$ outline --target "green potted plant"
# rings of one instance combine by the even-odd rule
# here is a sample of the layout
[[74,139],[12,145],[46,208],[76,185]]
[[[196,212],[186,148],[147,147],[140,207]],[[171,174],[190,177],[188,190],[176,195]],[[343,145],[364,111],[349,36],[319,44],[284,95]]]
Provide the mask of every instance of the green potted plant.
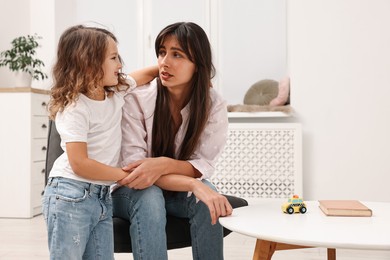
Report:
[[16,37],[11,43],[13,47],[0,53],[0,67],[8,67],[11,71],[16,72],[23,72],[28,74],[32,79],[39,80],[45,80],[48,76],[42,70],[45,65],[42,60],[36,58],[36,50],[39,46],[38,41],[41,37],[36,34],[35,35],[31,35]]

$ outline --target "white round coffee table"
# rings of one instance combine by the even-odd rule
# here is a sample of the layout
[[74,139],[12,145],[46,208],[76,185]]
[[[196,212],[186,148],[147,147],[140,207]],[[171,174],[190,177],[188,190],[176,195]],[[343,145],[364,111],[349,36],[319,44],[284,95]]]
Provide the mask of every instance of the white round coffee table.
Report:
[[309,247],[323,247],[328,248],[328,259],[335,259],[335,248],[354,249],[385,250],[390,250],[390,203],[376,202],[362,202],[373,210],[373,217],[331,217],[327,216],[319,209],[317,201],[306,201],[308,211],[304,214],[294,214],[290,215],[282,212],[281,205],[286,201],[276,200],[265,200],[256,204],[234,209],[233,214],[228,217],[223,217],[219,219],[220,223],[225,227],[233,231],[252,237],[257,238],[257,242],[253,259],[270,259],[275,250]]

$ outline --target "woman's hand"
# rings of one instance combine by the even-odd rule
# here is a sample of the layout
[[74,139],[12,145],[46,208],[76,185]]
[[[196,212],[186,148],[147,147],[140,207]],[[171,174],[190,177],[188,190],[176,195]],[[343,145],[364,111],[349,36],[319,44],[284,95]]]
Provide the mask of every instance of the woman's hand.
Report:
[[[191,177],[190,180],[195,177],[200,177],[201,175],[190,163],[186,161],[178,160],[167,157],[156,157],[152,158],[148,158],[139,160],[124,167],[121,169],[129,173],[127,177],[119,181],[118,184],[127,186],[130,188],[139,189],[143,189],[148,187],[154,184],[161,176],[170,174],[177,175],[181,175]],[[175,189],[182,185],[178,185],[172,190],[178,191],[182,191]],[[185,180],[189,180],[186,177]]]
[[159,157],[155,158],[148,158],[137,161],[126,166],[121,169],[129,173],[129,175],[118,182],[118,184],[131,188],[136,189],[144,189],[149,187],[153,185],[156,181],[158,179],[165,173],[167,163],[165,162],[166,158],[164,157]]
[[220,194],[205,184],[198,180],[194,179],[194,182],[192,191],[195,196],[204,203],[206,204],[209,209],[212,222],[213,226],[216,223],[219,217],[231,215],[233,211],[233,209],[226,197]]
[[187,176],[175,174],[169,174],[161,177],[156,181],[156,185],[165,190],[174,191],[186,192],[190,191],[199,200],[206,204],[210,212],[211,220],[212,224],[216,224],[219,217],[231,215],[233,210],[232,207],[226,197],[220,194],[202,182],[195,178]]

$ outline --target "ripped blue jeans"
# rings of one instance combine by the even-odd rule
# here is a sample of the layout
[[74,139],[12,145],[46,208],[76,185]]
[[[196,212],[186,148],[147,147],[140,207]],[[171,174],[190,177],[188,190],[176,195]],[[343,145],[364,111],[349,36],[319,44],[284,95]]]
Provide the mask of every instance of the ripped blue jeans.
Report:
[[48,242],[50,253],[50,259],[54,260],[59,259],[96,259],[109,260],[114,259],[113,242],[112,205],[109,186],[93,184],[65,178],[57,177],[49,179],[43,198],[43,214],[47,225],[48,235]]

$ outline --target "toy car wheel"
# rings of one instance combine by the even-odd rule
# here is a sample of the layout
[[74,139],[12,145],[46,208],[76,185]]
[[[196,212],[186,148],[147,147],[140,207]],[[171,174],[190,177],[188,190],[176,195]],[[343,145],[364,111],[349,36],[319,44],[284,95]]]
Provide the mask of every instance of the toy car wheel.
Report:
[[292,214],[294,213],[294,209],[292,207],[288,207],[287,209],[287,213]]
[[303,214],[306,213],[307,209],[305,206],[301,206],[303,207],[300,207],[299,211],[301,211],[299,212]]

